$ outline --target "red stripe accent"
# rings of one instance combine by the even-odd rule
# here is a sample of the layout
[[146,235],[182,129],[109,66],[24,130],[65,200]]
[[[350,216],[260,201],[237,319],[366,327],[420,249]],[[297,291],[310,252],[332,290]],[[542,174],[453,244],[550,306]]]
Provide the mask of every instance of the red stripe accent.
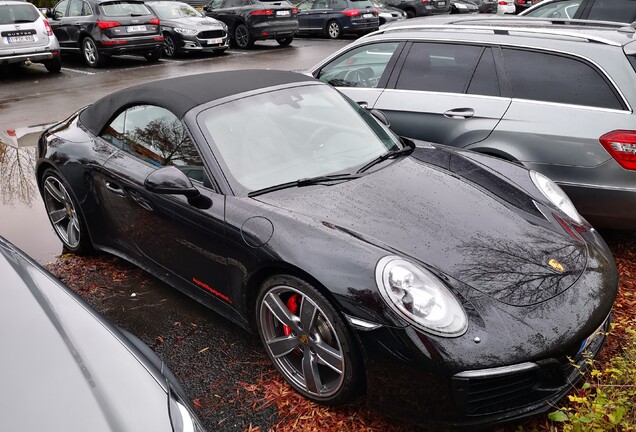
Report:
[[219,297],[232,305],[232,301],[225,295],[215,290],[208,285],[201,281],[193,277],[192,280],[195,284],[203,288],[213,294]]

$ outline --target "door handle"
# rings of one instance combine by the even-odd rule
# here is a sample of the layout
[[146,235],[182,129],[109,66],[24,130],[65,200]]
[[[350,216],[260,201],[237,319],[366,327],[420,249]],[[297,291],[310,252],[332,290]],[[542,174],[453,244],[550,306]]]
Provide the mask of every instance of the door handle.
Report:
[[456,109],[452,109],[445,112],[444,113],[443,115],[448,118],[455,119],[465,119],[473,117],[475,113],[473,108],[457,108]]
[[125,194],[123,190],[122,190],[120,186],[114,183],[110,182],[107,181],[105,184],[107,189],[115,194],[119,196],[125,196]]

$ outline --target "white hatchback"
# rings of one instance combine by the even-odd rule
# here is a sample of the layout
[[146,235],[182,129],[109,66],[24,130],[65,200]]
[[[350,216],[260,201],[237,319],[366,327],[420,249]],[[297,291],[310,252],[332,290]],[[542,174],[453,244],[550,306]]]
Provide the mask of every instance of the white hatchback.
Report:
[[59,72],[61,68],[60,47],[59,43],[52,31],[48,22],[33,4],[22,1],[0,1],[0,65],[19,64],[43,63],[49,72]]
[[509,14],[515,14],[516,10],[516,8],[514,4],[514,0],[499,0],[498,2],[497,13],[498,15]]

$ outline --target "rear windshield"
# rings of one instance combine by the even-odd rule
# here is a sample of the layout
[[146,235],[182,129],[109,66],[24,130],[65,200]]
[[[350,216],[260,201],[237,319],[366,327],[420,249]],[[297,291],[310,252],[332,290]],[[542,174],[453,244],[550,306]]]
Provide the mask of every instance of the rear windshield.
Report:
[[142,3],[138,2],[116,1],[117,2],[102,3],[100,6],[103,15],[108,16],[118,17],[125,16],[133,16],[150,15],[151,13],[149,9]]
[[372,8],[373,6],[369,0],[350,0],[352,4],[355,8]]
[[28,23],[36,21],[40,15],[36,8],[30,4],[25,4],[23,5],[6,5],[0,6],[0,25],[5,24],[9,24]]

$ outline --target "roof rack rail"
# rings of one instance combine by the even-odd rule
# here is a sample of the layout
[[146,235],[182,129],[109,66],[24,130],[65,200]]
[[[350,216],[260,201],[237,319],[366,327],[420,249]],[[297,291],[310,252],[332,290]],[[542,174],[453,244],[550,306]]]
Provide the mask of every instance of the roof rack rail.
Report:
[[618,31],[624,33],[628,33],[632,34],[636,33],[636,21],[635,21],[630,24],[631,25],[624,26],[618,29]]
[[[614,46],[621,46],[621,44],[613,40],[593,35],[588,35],[567,31],[560,29],[519,27],[508,25],[500,25],[504,21],[508,24],[511,22],[505,19],[501,20],[497,19],[491,20],[487,19],[483,20],[477,19],[475,20],[464,20],[450,21],[438,24],[425,24],[395,25],[379,30],[368,35],[384,34],[401,31],[416,30],[455,30],[459,29],[468,30],[480,30],[491,31],[496,34],[510,34],[510,32],[535,34],[550,35],[566,37],[597,43]],[[606,24],[620,31],[625,31],[625,23],[611,23],[599,21],[595,21],[594,24]],[[543,20],[533,20],[532,23],[539,23]],[[495,26],[489,24],[494,22]]]

